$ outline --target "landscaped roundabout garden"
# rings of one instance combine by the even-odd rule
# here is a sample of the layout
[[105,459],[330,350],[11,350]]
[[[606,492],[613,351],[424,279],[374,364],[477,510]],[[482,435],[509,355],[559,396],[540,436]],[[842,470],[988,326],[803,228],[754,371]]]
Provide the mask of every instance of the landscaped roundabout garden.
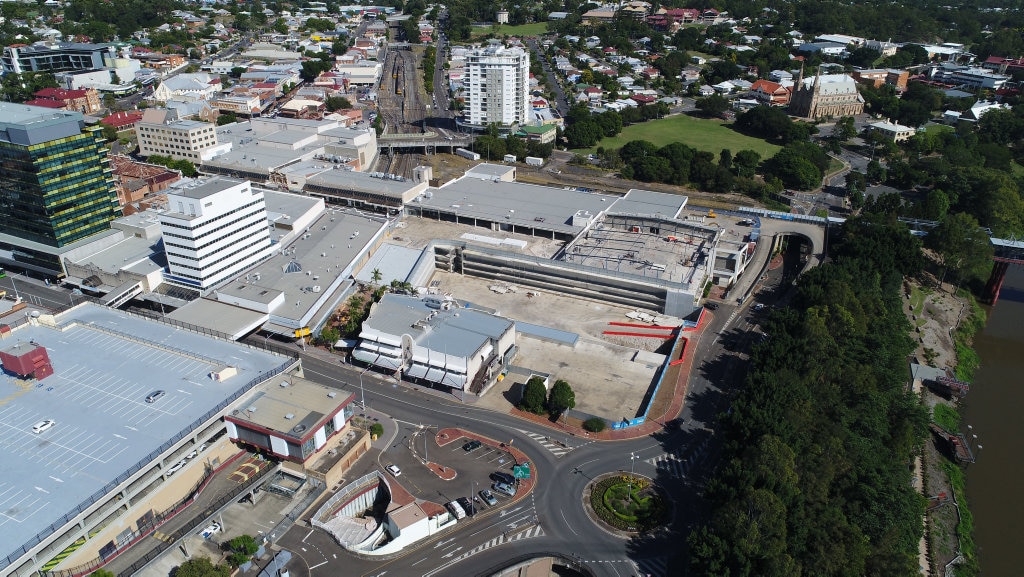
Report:
[[613,475],[596,481],[591,487],[590,500],[591,509],[600,520],[618,530],[634,532],[644,532],[655,528],[664,523],[668,512],[668,505],[664,495],[649,479],[636,475]]

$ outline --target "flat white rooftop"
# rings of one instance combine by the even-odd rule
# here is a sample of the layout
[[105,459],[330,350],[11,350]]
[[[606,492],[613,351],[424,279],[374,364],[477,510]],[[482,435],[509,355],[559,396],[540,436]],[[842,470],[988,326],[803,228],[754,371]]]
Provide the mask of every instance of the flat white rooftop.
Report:
[[[66,329],[26,325],[18,328],[0,342],[4,348],[33,341],[46,348],[55,373],[41,381],[24,381],[4,372],[0,376],[0,461],[3,465],[0,486],[0,558],[18,554],[22,546],[41,533],[44,538],[53,533],[51,525],[61,526],[78,511],[114,489],[116,479],[136,473],[172,446],[171,439],[196,428],[237,393],[265,379],[260,377],[294,361],[290,358],[192,332],[87,302],[61,314],[55,320]],[[208,373],[225,365],[236,366],[239,374],[223,382],[212,381]],[[33,423],[52,418],[57,424],[43,433],[33,433]],[[155,403],[145,403],[146,396],[158,389],[167,393]]]

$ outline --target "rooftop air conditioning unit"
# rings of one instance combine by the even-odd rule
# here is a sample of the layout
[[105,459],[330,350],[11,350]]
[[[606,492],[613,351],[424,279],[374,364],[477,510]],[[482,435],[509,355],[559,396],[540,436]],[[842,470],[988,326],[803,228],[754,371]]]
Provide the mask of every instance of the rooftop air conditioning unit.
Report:
[[285,415],[284,418],[288,420],[294,419],[295,415],[291,413],[289,413]]

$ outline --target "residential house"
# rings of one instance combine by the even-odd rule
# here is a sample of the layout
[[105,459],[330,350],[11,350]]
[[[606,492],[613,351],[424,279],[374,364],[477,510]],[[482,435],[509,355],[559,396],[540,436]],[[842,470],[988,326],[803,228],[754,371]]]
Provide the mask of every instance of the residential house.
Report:
[[118,132],[128,130],[133,130],[135,126],[143,117],[143,111],[137,110],[119,111],[107,116],[100,120],[101,124],[114,127]]
[[760,102],[772,106],[785,106],[789,104],[791,94],[790,90],[778,83],[769,80],[759,79],[751,86],[751,96]]
[[907,84],[909,77],[909,72],[905,70],[895,69],[867,69],[863,70],[854,70],[850,75],[859,83],[871,85],[876,88],[885,85],[893,86],[899,92],[906,90]]
[[[88,88],[76,90],[68,90],[57,88],[45,88],[34,93],[35,99],[25,103],[29,105],[43,106],[71,111],[81,112],[85,114],[92,114],[101,110],[101,104],[98,92],[95,88]],[[57,102],[57,106],[52,105]]]
[[873,122],[868,125],[870,131],[881,134],[889,140],[896,143],[902,142],[908,140],[917,133],[914,128],[902,125],[887,120],[880,122]]

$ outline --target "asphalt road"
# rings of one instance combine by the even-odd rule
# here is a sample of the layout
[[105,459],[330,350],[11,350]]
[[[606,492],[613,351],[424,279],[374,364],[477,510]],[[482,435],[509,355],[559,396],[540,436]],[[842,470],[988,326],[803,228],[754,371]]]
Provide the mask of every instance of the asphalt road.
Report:
[[[741,352],[756,336],[757,315],[749,309],[722,304],[693,354],[701,358],[691,379],[689,398],[679,418],[679,428],[668,427],[653,435],[629,441],[597,442],[571,436],[565,437],[510,416],[458,403],[366,373],[360,392],[358,371],[352,367],[308,356],[302,360],[307,378],[365,395],[368,406],[406,423],[458,427],[501,441],[510,442],[529,455],[538,484],[532,494],[515,503],[483,510],[477,518],[444,532],[396,558],[385,562],[354,557],[337,546],[328,536],[305,525],[294,527],[279,543],[301,554],[310,567],[343,567],[352,574],[375,576],[384,574],[436,576],[477,574],[492,569],[505,560],[520,554],[571,552],[596,575],[668,574],[670,558],[678,554],[686,536],[703,509],[698,491],[708,470],[714,465],[718,442],[712,434],[715,418],[727,407],[733,384],[742,381],[745,353],[726,350],[726,345]],[[632,470],[653,479],[667,491],[673,503],[673,522],[668,528],[644,538],[625,538],[597,527],[586,515],[582,500],[585,486],[600,474]],[[406,447],[389,441],[381,453],[372,457],[380,463],[400,462]],[[543,445],[553,446],[552,439],[573,448],[560,457]],[[469,488],[457,486],[452,490],[461,497]],[[436,494],[416,495],[436,502]]]

